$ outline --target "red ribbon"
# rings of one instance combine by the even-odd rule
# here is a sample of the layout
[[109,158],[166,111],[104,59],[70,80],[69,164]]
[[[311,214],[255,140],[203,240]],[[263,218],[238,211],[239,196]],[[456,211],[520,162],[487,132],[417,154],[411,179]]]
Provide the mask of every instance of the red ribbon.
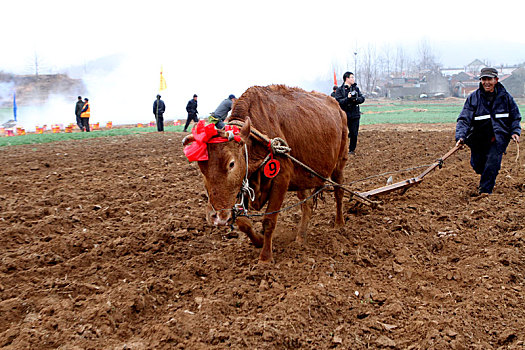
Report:
[[268,143],[267,147],[268,147],[270,154],[271,160],[273,160],[273,151],[271,145],[271,139]]
[[[192,130],[195,141],[184,147],[184,152],[189,161],[203,161],[208,160],[207,143],[221,143],[231,141],[227,138],[223,137],[213,137],[219,134],[214,124],[205,125],[205,120],[200,120]],[[239,134],[239,130],[237,126],[226,125],[224,129],[226,131],[232,131],[236,142],[240,142],[241,138]]]

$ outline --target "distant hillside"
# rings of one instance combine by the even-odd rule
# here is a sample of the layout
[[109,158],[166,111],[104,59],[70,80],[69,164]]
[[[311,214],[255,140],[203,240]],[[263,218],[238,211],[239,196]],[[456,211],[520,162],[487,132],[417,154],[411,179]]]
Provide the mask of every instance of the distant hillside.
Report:
[[72,66],[64,68],[63,72],[67,74],[69,77],[76,78],[80,78],[88,74],[96,75],[101,76],[105,74],[109,74],[118,67],[125,58],[125,55],[121,54],[115,54],[111,55],[105,56],[89,61],[82,65]]
[[32,106],[45,104],[51,95],[61,95],[70,100],[75,101],[77,96],[85,93],[86,87],[81,79],[73,79],[64,74],[32,75],[19,75],[8,73],[0,72],[0,107],[5,108],[12,107],[13,101],[13,94],[16,90],[16,101],[18,106]]

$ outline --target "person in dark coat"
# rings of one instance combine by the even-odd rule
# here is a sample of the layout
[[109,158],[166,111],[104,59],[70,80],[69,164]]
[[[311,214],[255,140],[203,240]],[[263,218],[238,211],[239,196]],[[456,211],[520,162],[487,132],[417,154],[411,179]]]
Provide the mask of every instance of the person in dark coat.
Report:
[[157,130],[160,132],[164,131],[163,115],[165,111],[165,105],[163,101],[161,99],[161,95],[156,95],[157,99],[154,101],[153,108],[153,113],[155,116],[157,126]]
[[81,116],[82,110],[84,106],[84,103],[81,96],[78,96],[78,100],[77,100],[75,108],[76,122],[81,131],[84,131],[84,128],[82,122]]
[[223,100],[216,109],[213,115],[215,117],[214,118],[218,119],[216,126],[218,129],[222,129],[225,125],[224,121],[228,115],[229,111],[231,110],[236,99],[235,95],[231,94],[230,94],[227,99]]
[[84,97],[84,101],[80,116],[82,125],[81,131],[91,132],[90,131],[90,127],[89,123],[90,117],[90,108],[89,99]]
[[335,85],[333,87],[333,91],[330,96],[335,98],[336,91],[338,87],[339,86]]
[[336,89],[335,98],[338,102],[342,110],[346,113],[349,132],[348,136],[350,141],[349,150],[349,154],[351,155],[355,154],[355,150],[356,148],[361,114],[359,105],[365,101],[365,97],[361,93],[355,82],[354,76],[352,72],[345,72],[343,76],[343,84]]
[[197,108],[198,104],[197,100],[198,98],[197,94],[194,94],[192,99],[188,101],[186,108],[186,110],[188,114],[186,123],[183,131],[186,132],[188,127],[192,120],[194,123],[196,123],[199,121]]
[[513,98],[498,80],[498,70],[487,67],[481,70],[479,88],[472,93],[466,100],[463,108],[457,120],[455,139],[458,146],[465,144],[471,149],[471,156],[470,163],[475,172],[481,175],[478,190],[479,194],[492,194],[496,179],[501,166],[502,157],[511,139],[519,143],[521,131],[520,123],[521,117],[519,109]]

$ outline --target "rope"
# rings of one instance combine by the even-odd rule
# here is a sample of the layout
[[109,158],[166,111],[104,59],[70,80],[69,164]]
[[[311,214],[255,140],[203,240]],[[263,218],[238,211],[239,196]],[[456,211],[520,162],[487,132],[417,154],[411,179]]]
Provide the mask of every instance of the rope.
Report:
[[319,189],[311,195],[306,198],[303,200],[284,208],[282,208],[276,211],[263,213],[247,214],[240,214],[237,216],[244,216],[249,218],[252,217],[259,217],[280,213],[280,212],[289,210],[300,205],[319,194],[321,192],[327,187],[331,186],[332,185],[325,185]]
[[423,165],[399,170],[395,171],[391,171],[382,173],[381,174],[373,175],[367,177],[342,184],[343,185],[351,185],[360,182],[364,182],[364,181],[378,177],[382,177],[388,175],[393,174],[410,171],[415,170],[421,168],[427,168],[431,166],[433,164],[428,164],[430,165]]
[[519,146],[519,142],[516,142],[517,151],[517,155],[515,161],[516,163],[517,161],[520,166],[521,166],[521,165],[519,161],[520,150]]
[[[341,188],[344,191],[349,193],[352,197],[358,201],[367,205],[376,206],[378,205],[378,202],[373,201],[367,198],[360,196],[359,194],[345,188],[341,185],[328,178],[324,177],[317,173],[317,172],[288,153],[292,150],[283,139],[277,137],[270,140],[267,136],[263,134],[253,127],[251,127],[250,132],[264,141],[272,147],[275,147],[275,152],[283,155],[287,157],[307,170],[312,174],[318,177],[324,181],[330,183],[332,186]],[[227,124],[234,125],[240,127],[244,126],[243,122],[236,120],[232,120]]]
[[520,147],[519,142],[516,142],[515,140],[516,146],[516,150],[517,154],[515,159],[515,163],[516,163],[518,169],[518,173],[520,172],[522,167],[520,159],[519,160],[520,154]]
[[255,199],[255,193],[253,189],[249,186],[248,171],[248,165],[249,167],[248,159],[248,155],[247,146],[245,143],[244,148],[245,148],[246,168],[246,173],[242,183],[242,186],[240,192],[240,202],[236,204],[235,203],[234,209],[239,210],[246,211],[246,205],[244,202],[244,195],[245,195],[252,201],[256,200]]
[[[246,167],[246,174],[240,192],[240,202],[234,205],[232,216],[234,222],[236,217],[242,216],[249,217],[258,217],[275,214],[289,210],[302,204],[314,197],[323,191],[328,187],[338,187],[342,189],[359,201],[366,204],[375,206],[379,203],[361,196],[353,191],[347,189],[343,186],[365,181],[374,178],[391,174],[409,171],[430,166],[432,165],[424,165],[373,175],[344,184],[339,184],[331,180],[320,175],[311,168],[289,154],[291,150],[284,139],[277,137],[270,140],[267,136],[263,134],[256,129],[251,127],[250,133],[262,140],[266,142],[271,149],[273,153],[280,154],[286,156],[307,170],[314,175],[329,183],[322,186],[311,195],[299,202],[275,211],[263,213],[247,214],[246,206],[244,202],[244,195],[246,195],[253,201],[255,198],[255,194],[252,188],[249,187],[248,174],[248,156],[247,147],[245,143]],[[227,124],[243,127],[244,123],[236,120],[232,120]],[[519,145],[518,146],[516,162],[519,157]],[[270,155],[267,155],[262,164],[266,162]],[[233,209],[222,209],[218,211],[231,210]],[[261,164],[258,169],[262,166]]]
[[271,140],[270,141],[270,146],[274,154],[285,154],[291,151],[291,148],[287,145],[286,141],[281,138],[277,137]]
[[[272,212],[261,213],[247,214],[247,210],[241,210],[241,208],[237,207],[240,204],[236,204],[233,217],[235,218],[242,216],[250,218],[251,217],[260,217],[280,213],[280,212],[289,210],[300,205],[319,194],[320,192],[324,191],[327,187],[331,187],[333,185],[324,185],[312,194],[303,200],[291,205]],[[218,211],[214,209],[217,213],[223,211],[228,211],[233,209],[222,209],[218,210]]]

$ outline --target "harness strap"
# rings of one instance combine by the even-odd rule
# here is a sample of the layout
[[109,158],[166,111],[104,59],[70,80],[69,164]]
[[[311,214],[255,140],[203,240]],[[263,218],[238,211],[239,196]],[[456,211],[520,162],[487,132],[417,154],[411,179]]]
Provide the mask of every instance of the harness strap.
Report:
[[234,205],[233,212],[233,218],[232,222],[235,222],[235,217],[241,215],[239,214],[247,211],[246,205],[244,202],[244,195],[248,196],[251,201],[255,201],[255,193],[253,189],[249,186],[248,173],[248,161],[249,163],[248,155],[247,146],[248,145],[244,144],[246,163],[246,172],[244,180],[243,178],[242,186],[238,194],[239,202]]

